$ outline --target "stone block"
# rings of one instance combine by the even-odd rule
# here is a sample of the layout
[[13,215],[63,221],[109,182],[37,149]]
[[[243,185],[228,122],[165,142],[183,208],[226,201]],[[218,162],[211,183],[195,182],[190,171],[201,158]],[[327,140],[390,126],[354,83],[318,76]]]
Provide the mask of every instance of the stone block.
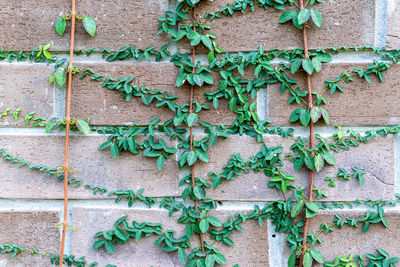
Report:
[[[77,169],[77,178],[84,179],[83,183],[107,188],[111,191],[116,190],[134,190],[135,192],[141,188],[145,189],[143,195],[148,196],[179,196],[178,182],[179,176],[177,164],[171,160],[167,161],[162,171],[158,171],[155,160],[133,155],[127,152],[121,153],[120,158],[112,158],[109,150],[98,151],[98,147],[105,141],[107,137],[85,137],[71,136],[70,142],[69,165],[71,169]],[[5,162],[1,162],[3,170],[0,175],[3,185],[0,190],[0,197],[5,198],[21,198],[58,199],[63,198],[63,184],[57,181],[54,175],[50,180],[45,178],[47,174],[29,170],[25,167],[20,168]],[[0,147],[5,148],[7,152],[26,160],[34,164],[39,164],[54,168],[63,166],[64,142],[64,137],[58,136],[2,136],[0,138]],[[89,190],[79,187],[70,189],[70,198],[75,199],[86,198],[106,198],[106,196],[94,196]]]
[[[4,63],[0,63],[0,112],[3,113],[6,108],[11,108],[9,115],[0,119],[0,126],[25,126],[24,116],[31,112],[35,111],[36,112],[35,116],[44,116],[48,118],[53,116],[54,112],[54,86],[49,84],[49,77],[52,72],[52,67],[44,64],[34,64],[18,63],[14,64]],[[12,115],[13,111],[18,108],[22,110],[17,121],[15,121]]]
[[[76,49],[87,49],[92,47],[100,49],[104,47],[116,50],[126,45],[135,45],[138,49],[152,46],[159,48],[169,40],[166,36],[157,36],[158,17],[163,16],[169,5],[166,1],[153,0],[129,1],[123,0],[115,1],[107,0],[99,2],[94,0],[76,2],[76,11],[79,16],[91,16],[97,24],[95,37],[91,37],[85,30],[81,21],[76,22]],[[58,0],[50,2],[42,0],[31,2],[6,0],[0,4],[4,20],[0,23],[0,37],[3,41],[1,46],[7,49],[28,51],[40,44],[53,43],[51,50],[56,51],[68,51],[70,43],[70,21],[67,22],[67,28],[63,36],[59,36],[55,31],[54,24],[59,17],[68,14],[71,9],[70,3]]]

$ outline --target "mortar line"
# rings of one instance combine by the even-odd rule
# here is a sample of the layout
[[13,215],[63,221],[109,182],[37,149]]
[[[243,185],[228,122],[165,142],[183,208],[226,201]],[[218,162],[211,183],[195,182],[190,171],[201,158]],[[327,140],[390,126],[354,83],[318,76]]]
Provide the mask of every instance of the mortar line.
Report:
[[387,24],[388,16],[388,0],[376,0],[375,3],[375,39],[374,46],[377,47],[385,47],[386,45]]

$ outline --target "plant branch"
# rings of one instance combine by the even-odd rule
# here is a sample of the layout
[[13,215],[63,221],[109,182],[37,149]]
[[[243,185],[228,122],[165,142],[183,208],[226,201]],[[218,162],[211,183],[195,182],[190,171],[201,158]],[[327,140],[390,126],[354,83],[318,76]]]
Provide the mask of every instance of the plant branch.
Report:
[[71,102],[72,80],[72,67],[74,53],[75,25],[75,0],[72,0],[71,23],[71,35],[70,50],[68,78],[67,92],[66,113],[66,130],[65,139],[64,162],[64,211],[63,228],[61,245],[60,256],[60,261],[59,266],[62,267],[63,265],[63,261],[66,235],[68,214],[68,163],[69,141],[70,119]]

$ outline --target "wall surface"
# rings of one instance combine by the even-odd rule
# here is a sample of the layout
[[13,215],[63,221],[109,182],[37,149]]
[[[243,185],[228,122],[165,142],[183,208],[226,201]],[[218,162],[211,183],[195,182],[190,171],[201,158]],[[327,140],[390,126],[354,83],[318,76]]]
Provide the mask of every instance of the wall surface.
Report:
[[[139,203],[128,209],[126,202],[117,204],[105,195],[95,195],[83,188],[70,188],[69,221],[79,230],[67,234],[66,254],[86,255],[88,260],[99,262],[101,267],[108,263],[120,266],[182,266],[176,254],[163,252],[160,247],[153,247],[154,238],[118,247],[117,255],[110,255],[103,250],[92,250],[93,234],[102,229],[111,229],[115,220],[126,214],[129,220],[160,222],[180,233],[184,233],[184,227],[168,217],[168,211],[154,206],[150,209]],[[27,247],[58,254],[61,235],[53,226],[62,221],[63,207],[63,185],[54,179],[49,181],[43,174],[0,162],[0,243],[16,243]],[[95,47],[116,50],[125,45],[134,45],[138,48],[152,46],[159,48],[168,42],[173,51],[188,51],[185,44],[172,42],[166,35],[156,35],[159,16],[163,16],[165,11],[174,9],[175,1],[161,0],[103,0],[78,0],[77,12],[93,17],[97,24],[97,33],[94,39],[85,34],[82,24],[78,24],[76,41],[77,49]],[[70,146],[70,165],[78,169],[80,176],[90,183],[102,185],[114,190],[145,188],[145,196],[180,198],[179,180],[184,174],[173,161],[168,161],[162,171],[157,171],[154,160],[125,154],[114,160],[108,151],[97,150],[106,137],[93,133],[86,137],[74,134]],[[311,48],[367,45],[400,49],[400,0],[325,0],[318,7],[325,19],[320,30],[311,29],[309,35]],[[386,74],[384,83],[379,83],[374,77],[371,84],[359,81],[345,85],[345,92],[331,97],[328,109],[331,115],[331,124],[355,130],[400,124],[400,86],[399,66],[395,65]],[[351,201],[369,198],[393,200],[400,191],[400,137],[387,136],[379,138],[359,148],[337,155],[337,166],[347,168],[357,166],[368,171],[364,187],[358,187],[356,181],[341,185],[340,189],[328,189],[329,201]],[[60,56],[66,57],[69,49],[69,30],[60,38],[54,30],[54,23],[59,15],[67,13],[70,8],[68,1],[55,0],[51,1],[37,0],[25,1],[1,0],[0,48],[29,51],[40,44],[53,43],[51,51],[60,51]],[[21,62],[9,63],[0,61],[0,110],[20,108],[25,112],[34,111],[48,118],[65,116],[65,89],[48,83],[53,66]],[[224,51],[235,52],[256,50],[261,43],[267,49],[273,48],[288,49],[302,46],[301,34],[290,25],[278,25],[279,11],[258,9],[253,13],[226,17],[210,22]],[[90,118],[93,125],[119,125],[133,122],[146,123],[153,117],[169,118],[171,114],[141,104],[138,100],[124,101],[119,92],[103,89],[99,83],[73,78],[72,117]],[[54,167],[63,166],[64,137],[62,132],[45,135],[44,129],[27,127],[21,122],[6,116],[0,120],[0,148],[31,162]],[[236,263],[248,267],[285,266],[288,255],[283,235],[275,233],[273,226],[269,223],[260,228],[257,223],[249,221],[243,226],[246,232],[233,234],[234,247],[222,247],[230,266]],[[400,256],[400,208],[390,208],[387,212],[389,227],[375,226],[366,234],[361,234],[361,230],[347,229],[319,237],[324,241],[318,248],[330,259],[350,253],[373,253],[377,247],[385,249],[393,256]],[[137,84],[144,84],[152,88],[161,88],[179,96],[184,103],[190,96],[189,87],[176,88],[174,84],[179,70],[170,62],[130,61],[107,63],[98,56],[87,57],[82,55],[75,58],[77,65],[93,68],[112,77],[136,76]],[[264,175],[250,173],[209,192],[208,196],[220,202],[215,214],[222,217],[241,211],[251,211],[254,205],[281,198],[276,191],[269,189]],[[297,135],[307,135],[307,129],[289,123],[289,116],[294,107],[287,104],[288,95],[281,95],[279,89],[273,85],[257,93],[259,117],[272,119],[272,125],[293,126]],[[260,149],[260,144],[248,137],[236,136],[218,143],[210,149],[210,163],[196,166],[196,174],[204,175],[211,170],[220,170],[232,154],[241,153],[244,159]],[[370,64],[376,58],[365,51],[336,55],[321,73],[313,76],[313,88],[317,91],[323,90],[323,80],[335,77],[342,71]],[[48,258],[18,256],[14,260],[3,254],[0,258],[0,266],[48,266]],[[311,230],[317,231],[321,222],[332,222],[332,215],[338,212],[346,217],[365,213],[366,206],[351,210],[326,210],[311,220]],[[235,118],[226,105],[223,112],[207,111],[201,120],[217,123],[230,123]],[[287,152],[292,140],[265,134],[265,143],[269,145],[282,145]],[[199,13],[218,9],[231,0],[215,0],[200,7]],[[337,174],[337,167],[331,167],[316,176],[316,185],[322,185],[324,177]],[[326,136],[333,133],[336,129],[317,125],[316,131]],[[308,184],[305,171],[299,175],[299,184]],[[202,98],[202,89],[196,92],[196,97]]]

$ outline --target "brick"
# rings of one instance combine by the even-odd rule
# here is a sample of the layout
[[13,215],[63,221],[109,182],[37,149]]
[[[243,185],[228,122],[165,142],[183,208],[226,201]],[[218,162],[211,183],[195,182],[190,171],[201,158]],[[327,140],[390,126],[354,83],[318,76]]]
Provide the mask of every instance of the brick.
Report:
[[[385,212],[385,217],[388,222],[388,228],[386,228],[381,224],[372,224],[368,232],[364,234],[362,232],[362,223],[359,224],[359,228],[357,229],[346,226],[342,229],[335,229],[335,231],[328,234],[322,233],[319,236],[323,243],[313,247],[322,253],[326,261],[333,261],[335,257],[342,256],[348,257],[351,253],[364,255],[368,253],[376,254],[378,248],[386,250],[391,257],[399,256],[399,251],[398,232],[400,213],[398,210],[390,210]],[[333,211],[322,211],[316,216],[311,219],[310,228],[309,232],[316,234],[321,230],[319,228],[321,223],[333,223],[333,219],[336,213],[344,218],[350,217],[357,218],[364,217],[367,211],[357,210],[335,210]]]
[[400,25],[398,22],[398,18],[400,15],[400,2],[397,0],[392,0],[388,2],[388,17],[387,26],[386,43],[386,47],[390,49],[399,49],[400,47]]
[[[124,215],[128,215],[127,219],[129,223],[134,220],[140,222],[162,223],[164,230],[176,230],[175,236],[179,238],[184,234],[184,225],[175,223],[178,218],[175,214],[172,218],[168,218],[168,211],[156,209],[141,209],[137,208],[131,209],[118,208],[114,207],[110,208],[76,207],[73,212],[74,224],[79,230],[72,234],[72,252],[87,255],[92,260],[98,261],[101,264],[111,263],[121,267],[126,266],[185,266],[179,262],[177,253],[167,253],[162,251],[160,247],[155,247],[154,243],[157,238],[151,237],[143,239],[138,243],[131,240],[126,244],[116,246],[117,253],[113,256],[109,254],[104,250],[93,250],[92,246],[96,239],[92,237],[99,231],[108,230],[113,228],[113,222]],[[233,247],[222,245],[218,243],[214,245],[225,255],[227,261],[227,266],[231,266],[237,263],[242,266],[269,266],[268,261],[268,232],[266,220],[263,228],[259,227],[256,221],[248,221],[241,225],[244,229],[243,233],[238,232],[234,232],[231,237],[235,244]],[[228,215],[233,215],[239,210],[217,210],[210,212],[210,215],[217,216],[223,222],[228,219]],[[199,247],[199,241],[195,235],[191,241],[193,247]],[[208,244],[213,243],[206,238]],[[128,259],[136,258],[128,263]],[[242,212],[247,212],[250,210],[240,210]],[[96,224],[96,228],[91,226]],[[191,253],[187,250],[187,254]]]
[[[102,82],[98,82],[92,81],[88,78],[80,79],[74,79],[72,105],[71,109],[73,116],[84,118],[90,117],[93,124],[108,125],[113,125],[130,124],[133,122],[138,122],[142,124],[148,124],[154,117],[161,117],[163,121],[174,117],[174,113],[165,107],[155,107],[154,102],[148,106],[144,105],[141,98],[132,97],[129,102],[122,98],[122,92],[111,90],[101,87]],[[177,88],[174,86],[177,76],[177,70],[171,63],[109,63],[105,64],[97,63],[86,63],[79,65],[84,68],[88,67],[95,69],[97,73],[102,73],[109,77],[117,79],[127,77],[136,77],[134,83],[139,86],[144,85],[149,87],[153,90],[160,89],[167,92],[171,95],[178,95],[177,103],[182,104],[189,101],[189,92],[181,88]],[[90,99],[90,105],[86,104]]]
[[[396,125],[400,123],[400,108],[395,101],[388,101],[391,99],[399,99],[400,93],[396,90],[392,90],[398,85],[398,72],[400,68],[398,64],[394,64],[388,71],[384,72],[385,79],[385,83],[380,83],[376,77],[371,75],[372,82],[368,83],[355,77],[355,81],[347,84],[343,82],[341,84],[345,93],[338,92],[331,96],[328,91],[325,95],[328,103],[324,106],[329,112],[331,121],[330,125],[357,126]],[[293,111],[302,106],[287,104],[290,96],[288,91],[282,96],[279,85],[275,84],[268,87],[268,117],[274,125],[290,125],[289,118]],[[339,76],[341,72],[352,72],[356,67],[366,68],[368,64],[344,63],[338,63],[334,64],[326,64],[320,73],[313,74],[312,79],[312,87],[313,91],[321,92],[326,89],[324,81],[328,79],[334,79]],[[299,83],[301,90],[306,90],[305,83],[305,77],[301,74],[296,74],[295,78]]]
[[[116,50],[126,45],[134,45],[138,48],[144,48],[148,46],[160,47],[169,41],[166,36],[156,36],[158,23],[158,17],[164,14],[168,7],[167,2],[156,0],[127,1],[123,0],[115,1],[107,0],[100,3],[94,0],[76,2],[77,13],[81,16],[86,15],[95,19],[97,26],[95,37],[89,36],[85,31],[82,23],[77,21],[76,32],[76,49],[93,47],[100,48],[104,47]],[[34,3],[20,1],[4,0],[0,6],[4,18],[0,24],[0,39],[3,40],[2,47],[14,50],[30,50],[40,44],[53,43],[52,50],[69,50],[70,38],[70,22],[67,22],[67,29],[62,37],[58,36],[53,26],[59,16],[67,14],[71,9],[70,3],[59,0],[50,2],[43,0],[39,0]]]
[[[24,126],[25,124],[23,117],[30,112],[35,111],[37,116],[42,116],[51,117],[54,113],[54,87],[49,84],[49,77],[52,71],[52,67],[41,64],[32,64],[16,63],[18,64],[0,63],[0,110],[1,114],[6,108],[11,108],[9,115],[0,119],[0,126]],[[18,108],[22,109],[19,120],[15,121],[11,113]]]
[[[366,170],[364,186],[360,187],[356,179],[349,182],[338,182],[338,188],[328,188],[324,191],[328,192],[329,197],[323,200],[336,201],[353,201],[357,199],[376,198],[376,192],[379,192],[379,198],[390,199],[394,199],[394,139],[391,137],[375,139],[368,144],[363,144],[357,148],[335,154],[337,165],[332,167],[327,167],[321,173],[315,174],[315,185],[321,188],[328,183],[322,179],[328,176],[336,177],[339,168],[345,168],[350,171],[351,167],[355,166],[362,170]],[[217,189],[209,189],[207,193],[208,197],[218,200],[263,201],[268,201],[282,198],[281,194],[276,190],[267,187],[268,179],[263,173],[255,173],[250,170],[249,174],[241,175],[232,180],[222,182]],[[256,142],[254,138],[243,136],[234,136],[225,140],[218,140],[216,145],[212,147],[208,150],[210,159],[208,163],[199,163],[195,168],[196,176],[207,177],[208,172],[213,171],[221,172],[223,165],[227,163],[232,154],[240,153],[245,161],[252,155],[257,154],[261,149],[262,144]],[[275,136],[265,136],[264,141],[267,147],[276,146],[282,146],[284,149],[284,154],[291,152],[289,148],[295,142],[290,138],[285,139]],[[308,176],[305,170],[298,173],[294,171],[292,163],[286,160],[283,169],[288,175],[295,175],[297,180],[295,185],[299,186],[308,185]]]
[[[217,242],[214,246],[218,248],[225,257],[227,261],[226,266],[232,266],[236,264],[240,266],[248,266],[261,267],[270,266],[269,259],[268,223],[265,219],[263,226],[261,228],[257,221],[249,220],[241,224],[243,232],[234,231],[230,237],[234,243],[234,246],[227,246]],[[237,211],[245,214],[250,212],[253,210],[234,210],[224,209],[224,205],[220,208],[222,209],[209,212],[210,215],[218,217],[222,223],[229,221],[229,217],[230,215],[234,216]],[[209,244],[215,241],[214,240],[205,241]]]
[[[18,211],[8,211],[2,210],[0,213],[0,223],[3,227],[0,231],[0,243],[16,244],[25,248],[30,252],[35,248],[39,249],[40,252],[58,254],[58,250],[61,242],[60,239],[60,233],[53,228],[61,221],[59,212],[57,211],[34,210]],[[31,256],[27,253],[19,255],[12,259],[10,259],[9,255],[0,255],[0,266],[49,266],[50,264],[49,258],[42,259],[40,255]]]
[[[298,47],[302,47],[302,38],[301,31],[297,30],[292,24],[279,24],[278,20],[282,12],[271,8],[267,10],[257,7],[254,13],[248,9],[245,14],[235,13],[233,17],[227,16],[207,23],[212,26],[211,32],[217,35],[218,44],[226,51],[247,51],[256,50],[261,44],[267,49],[273,48],[288,49]],[[348,46],[374,45],[374,32],[375,2],[366,0],[356,2],[342,0],[340,1],[327,1],[315,6],[323,15],[324,20],[321,29],[312,24],[308,31],[309,47],[314,48]],[[206,2],[198,9],[199,16],[210,11],[217,11],[228,3],[236,2],[232,0],[219,0],[212,3]],[[355,26],[353,14],[358,14],[359,23]],[[236,29],[230,31],[225,29]],[[183,46],[187,49],[189,46]]]
[[177,253],[167,253],[162,251],[161,247],[155,247],[154,243],[158,238],[155,236],[144,238],[137,243],[131,239],[127,244],[116,246],[116,255],[111,255],[103,249],[99,250],[92,249],[92,245],[97,239],[93,238],[94,234],[100,231],[113,229],[114,223],[117,219],[128,214],[127,220],[131,225],[131,221],[158,223],[162,223],[164,229],[177,231],[176,236],[181,237],[184,233],[184,228],[176,223],[177,217],[169,218],[167,210],[132,209],[111,207],[110,208],[75,207],[73,211],[73,223],[79,230],[76,232],[72,233],[72,254],[80,253],[89,257],[93,261],[97,261],[100,265],[113,264],[119,266],[138,266],[183,266],[179,261]]
[[[126,190],[131,189],[135,191],[143,187],[145,196],[179,196],[178,179],[178,169],[174,161],[167,161],[162,171],[157,170],[155,160],[135,156],[127,152],[121,153],[119,158],[113,159],[108,151],[99,151],[98,147],[105,141],[107,137],[83,137],[71,136],[70,141],[69,166],[78,170],[78,178],[84,179],[84,183],[105,187],[111,190]],[[0,198],[41,198],[46,199],[63,198],[63,189],[62,184],[57,182],[54,176],[51,180],[47,180],[45,174],[27,170],[25,167],[20,169],[7,163],[2,162],[2,171],[0,177],[3,185],[0,190]],[[7,152],[11,153],[34,164],[41,164],[52,168],[63,166],[64,137],[48,136],[4,136],[0,137],[0,147],[5,148]],[[70,189],[70,198],[98,198],[102,196],[95,196],[88,190],[81,188]]]

